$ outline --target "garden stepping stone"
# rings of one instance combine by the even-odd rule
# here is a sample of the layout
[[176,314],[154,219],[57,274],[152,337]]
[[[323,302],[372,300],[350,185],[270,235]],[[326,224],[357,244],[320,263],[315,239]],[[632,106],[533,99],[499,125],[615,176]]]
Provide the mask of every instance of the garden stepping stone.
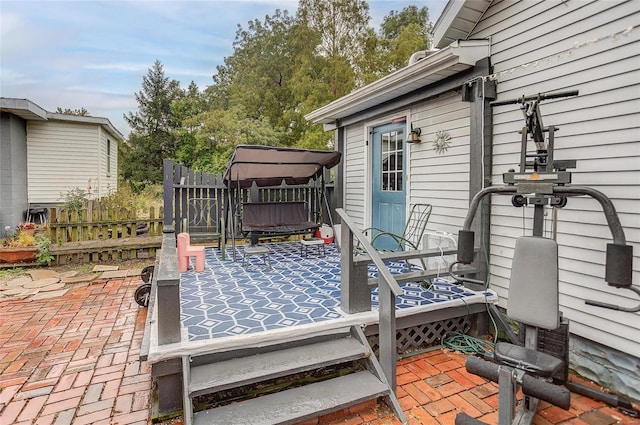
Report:
[[48,278],[59,278],[59,274],[56,272],[52,270],[45,270],[38,269],[34,270],[31,270],[27,272],[31,277],[32,280],[38,280]]
[[72,271],[68,271],[59,273],[59,276],[61,279],[74,277],[78,275],[79,273],[79,272],[75,270],[70,270]]
[[127,275],[127,277],[140,276],[142,272],[143,269],[141,268],[138,268],[134,269],[129,269]]
[[86,282],[90,282],[96,279],[97,279],[98,276],[94,274],[90,274],[92,275],[86,275],[67,277],[63,277],[60,282],[66,284],[70,284]]
[[95,265],[92,271],[94,272],[98,272],[115,271],[119,269],[119,266],[101,265]]
[[101,276],[98,278],[103,279],[110,279],[123,278],[127,277],[128,270],[116,270],[114,271],[107,271],[103,272]]
[[52,278],[47,278],[35,280],[31,282],[25,283],[22,288],[32,289],[37,288],[42,288],[46,286],[58,283],[61,280],[57,277],[50,277]]
[[34,300],[38,300],[56,297],[63,295],[69,290],[67,289],[63,289],[65,290],[60,290],[42,293],[42,292],[35,295],[30,299]]
[[57,283],[53,284],[40,288],[40,292],[45,292],[56,291],[64,288],[65,284],[60,282],[61,283]]
[[31,277],[23,276],[11,280],[7,282],[6,283],[7,286],[15,287],[17,286],[21,286],[32,281]]
[[39,293],[39,289],[30,289],[20,288],[16,287],[11,289],[2,291],[2,295],[7,296],[26,296]]

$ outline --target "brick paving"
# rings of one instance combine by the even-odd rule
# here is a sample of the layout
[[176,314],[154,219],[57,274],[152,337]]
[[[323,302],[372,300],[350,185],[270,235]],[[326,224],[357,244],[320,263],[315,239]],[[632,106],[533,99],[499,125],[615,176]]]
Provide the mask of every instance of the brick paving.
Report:
[[[62,296],[40,300],[18,300],[0,301],[0,424],[78,425],[85,424],[137,425],[149,424],[149,402],[151,394],[150,366],[138,359],[146,312],[134,302],[133,293],[142,280],[129,277],[73,288]],[[399,361],[397,375],[399,400],[411,425],[452,425],[458,412],[462,411],[489,424],[497,424],[498,385],[466,372],[464,355],[442,351],[433,351]],[[567,412],[542,401],[534,425],[640,425],[640,420],[627,417],[606,405],[572,393],[571,408]],[[307,421],[302,424],[384,425],[400,424],[387,407],[374,401]],[[168,421],[174,425],[180,421]]]
[[[498,392],[498,385],[475,375],[469,374],[464,367],[466,356],[458,353],[439,350],[410,357],[399,361],[397,370],[398,398],[410,425],[454,425],[457,413],[463,412],[488,424],[497,424]],[[604,404],[576,394],[572,394],[570,410],[564,410],[545,402],[540,403],[538,413],[533,421],[533,425],[640,425],[640,420],[629,417]],[[387,407],[381,404],[369,403],[304,422],[304,425],[336,425],[340,424],[359,425],[401,425],[400,421],[396,419]]]
[[0,302],[1,321],[0,326],[0,424],[76,425],[87,424],[147,424],[151,383],[149,366],[138,359],[147,311],[134,302],[133,293],[142,280],[138,277],[111,280],[73,288],[61,296],[40,300],[12,300]]

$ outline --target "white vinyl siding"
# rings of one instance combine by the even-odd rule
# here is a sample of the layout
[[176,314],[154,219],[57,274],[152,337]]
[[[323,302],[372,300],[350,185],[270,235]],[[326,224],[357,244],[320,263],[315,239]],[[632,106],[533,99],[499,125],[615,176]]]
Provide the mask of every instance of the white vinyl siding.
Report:
[[[96,197],[100,197],[107,196],[117,190],[117,141],[110,135],[101,128],[100,129],[100,139],[98,151],[100,158],[100,179],[96,186]],[[107,154],[107,150],[108,146],[111,150],[110,155]]]
[[[413,106],[409,112],[414,128],[421,128],[421,143],[407,145],[407,163],[409,180],[407,195],[407,208],[418,203],[427,203],[434,206],[427,228],[457,234],[457,230],[462,227],[469,201],[469,146],[470,120],[469,103],[462,102],[460,94],[455,92],[449,92]],[[360,227],[365,227],[369,224],[365,213],[367,204],[366,195],[370,193],[370,184],[367,180],[367,167],[366,122],[346,127],[346,132],[344,185],[345,189],[344,207],[347,213]],[[449,148],[444,154],[437,154],[433,149],[434,134],[440,130],[448,132],[451,137]],[[408,111],[402,110],[395,113],[403,115]]]
[[[56,204],[62,203],[61,195],[74,188],[86,189],[90,183],[91,187],[90,199],[96,199],[108,195],[117,189],[117,140],[100,125],[49,120],[47,121],[29,121],[27,125],[27,147],[28,195],[29,203]],[[111,140],[111,172],[107,173],[107,139]]]
[[[541,103],[543,124],[559,126],[555,141],[555,159],[577,159],[577,168],[573,171],[573,184],[593,187],[611,198],[619,214],[628,242],[634,246],[634,285],[639,283],[640,250],[640,33],[638,29],[614,38],[609,36],[640,23],[640,10],[637,2],[579,1],[494,1],[469,38],[491,37],[493,73],[498,74],[498,100],[544,92],[579,89],[580,96]],[[612,241],[600,204],[591,198],[570,198],[566,207],[557,211],[557,240],[559,244],[561,310],[570,321],[572,333],[640,358],[640,321],[637,314],[586,306],[585,299],[593,299],[625,306],[638,304],[632,292],[609,287],[604,281],[604,265],[606,244]],[[503,306],[507,293],[515,237],[531,234],[531,208],[519,209],[512,207],[508,196],[492,196],[491,287],[499,293]],[[520,146],[519,131],[523,124],[522,114],[517,105],[495,108],[493,119],[493,182],[502,184],[502,173],[518,166]],[[548,208],[545,220],[545,236],[551,236],[554,212]]]
[[[422,128],[421,143],[410,145],[409,165],[410,183],[409,204],[426,203],[433,205],[432,213],[427,228],[457,234],[457,230],[462,227],[468,209],[469,195],[469,174],[470,104],[461,101],[461,94],[454,92],[449,92],[412,107],[411,116],[414,128]],[[432,148],[435,134],[439,130],[446,131],[451,136],[449,147],[445,153],[439,154]]]
[[41,122],[29,121],[27,126],[28,178],[28,197],[30,203],[61,203],[61,195],[71,189],[77,187],[85,190],[90,178],[94,186],[98,180],[98,160],[96,152],[99,127],[94,125],[45,121]]
[[367,192],[366,167],[367,138],[365,136],[364,124],[357,124],[346,127],[344,169],[344,208],[348,215],[353,219],[356,224],[362,228],[366,227],[366,220],[364,216],[365,210],[365,195]]

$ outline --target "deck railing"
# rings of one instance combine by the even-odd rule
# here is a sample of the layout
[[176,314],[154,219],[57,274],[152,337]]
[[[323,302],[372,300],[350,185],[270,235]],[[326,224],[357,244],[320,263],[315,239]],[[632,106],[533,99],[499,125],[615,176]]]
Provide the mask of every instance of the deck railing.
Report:
[[379,337],[380,357],[379,361],[389,385],[395,392],[396,386],[396,318],[395,314],[396,296],[400,296],[403,292],[377,251],[372,246],[367,238],[360,230],[343,209],[339,208],[335,211],[341,219],[341,302],[343,310],[350,314],[370,310],[371,306],[370,301],[371,294],[369,288],[367,276],[367,266],[364,262],[356,266],[353,255],[354,241],[355,236],[378,270],[379,306]]
[[[196,171],[170,160],[164,160],[164,226],[175,226],[176,234],[182,232],[211,234],[215,234],[227,232],[227,238],[239,234],[240,205],[247,202],[278,202],[303,201],[307,203],[309,212],[309,221],[320,223],[320,220],[328,220],[328,216],[319,185],[312,183],[301,185],[287,185],[259,188],[255,186],[246,189],[226,188],[223,179],[223,175]],[[329,182],[325,184],[326,196],[330,203],[332,198],[333,184]]]

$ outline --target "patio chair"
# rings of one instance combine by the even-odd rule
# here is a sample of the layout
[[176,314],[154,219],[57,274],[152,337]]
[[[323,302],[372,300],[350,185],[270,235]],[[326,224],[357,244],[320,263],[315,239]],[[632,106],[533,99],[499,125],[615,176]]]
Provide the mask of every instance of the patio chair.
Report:
[[205,246],[191,246],[190,241],[190,237],[188,233],[184,232],[177,235],[178,271],[182,273],[187,271],[190,261],[190,257],[194,257],[194,268],[196,272],[200,272],[204,271],[205,263]]
[[375,247],[376,241],[389,241],[390,247],[378,250],[382,251],[393,252],[403,251],[406,249],[418,250],[422,244],[422,240],[432,209],[431,204],[415,204],[411,209],[402,234],[398,235],[375,227],[370,227],[362,231],[371,238],[371,244]]

